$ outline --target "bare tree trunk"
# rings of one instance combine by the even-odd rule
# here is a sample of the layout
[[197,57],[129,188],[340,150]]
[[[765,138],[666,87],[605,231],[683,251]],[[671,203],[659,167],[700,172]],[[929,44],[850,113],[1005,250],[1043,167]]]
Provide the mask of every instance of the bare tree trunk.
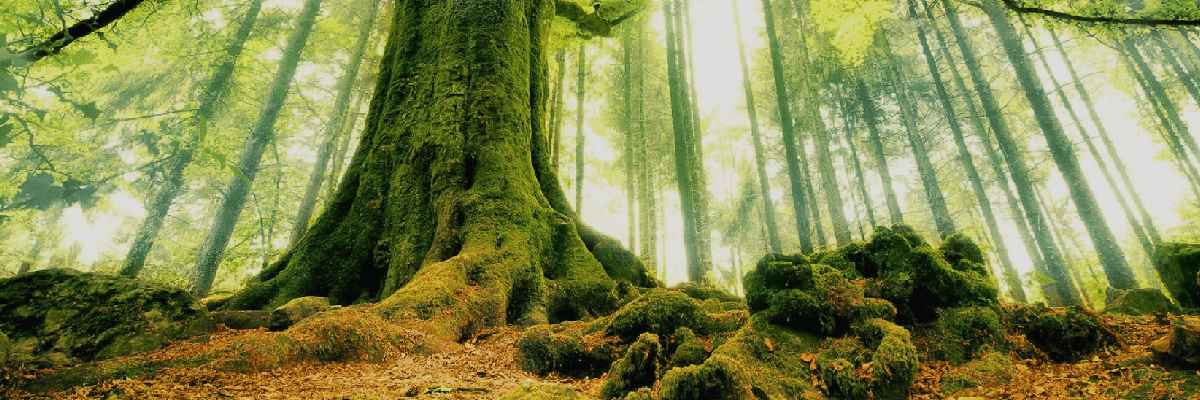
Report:
[[868,128],[870,145],[875,157],[878,171],[881,177],[887,206],[892,224],[900,224],[904,222],[902,213],[892,185],[891,175],[886,161],[886,157],[878,123],[878,110],[865,83],[859,78],[857,82],[856,94],[863,109],[865,122]]
[[584,172],[585,165],[584,161],[585,151],[585,136],[584,131],[585,111],[584,107],[586,90],[586,81],[587,71],[585,53],[586,48],[584,43],[580,43],[578,47],[577,60],[577,74],[576,99],[577,103],[576,124],[575,172],[575,209],[582,209],[583,191],[585,173]]
[[764,153],[756,112],[756,104],[745,57],[744,45],[741,33],[741,26],[738,11],[737,0],[732,0],[732,7],[735,30],[737,37],[738,48],[747,110],[751,131],[751,135],[755,158],[756,171],[761,194],[764,219],[771,251],[777,253],[782,252],[775,217],[775,213],[766,168]]

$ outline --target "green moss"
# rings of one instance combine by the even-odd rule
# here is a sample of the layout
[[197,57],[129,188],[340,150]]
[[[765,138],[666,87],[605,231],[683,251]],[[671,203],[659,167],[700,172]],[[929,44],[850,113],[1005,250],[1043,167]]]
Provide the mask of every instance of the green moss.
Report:
[[973,271],[980,274],[986,275],[990,273],[986,268],[986,258],[982,250],[968,237],[960,232],[947,237],[939,247],[939,248],[947,262],[951,264],[955,270],[964,271]]
[[987,351],[978,358],[943,374],[941,381],[944,393],[953,394],[964,389],[983,386],[1002,386],[1008,383],[1014,376],[1013,359],[1003,352],[995,351]]
[[848,331],[852,325],[874,318],[893,318],[895,310],[891,303],[881,299],[864,297],[863,288],[846,279],[840,271],[824,265],[796,264],[781,262],[760,263],[757,269],[746,276],[747,295],[751,300],[751,309],[763,310],[765,317],[772,323],[829,335],[838,335]]
[[662,335],[671,334],[680,327],[687,327],[699,333],[707,333],[709,319],[700,306],[697,301],[680,292],[661,289],[654,289],[614,313],[605,328],[605,333],[617,336],[628,342],[642,333],[653,333]]
[[1010,304],[1005,306],[1004,323],[1009,326],[1010,331],[1024,334],[1027,340],[1056,362],[1073,362],[1104,348],[1118,343],[1117,337],[1107,325],[1103,324],[1095,313],[1081,307],[1075,306],[1067,308],[1050,308],[1043,305],[1026,305]]
[[7,336],[2,332],[0,332],[0,368],[3,368],[14,358],[12,352],[12,346],[10,341]]
[[656,400],[653,394],[651,389],[647,388],[639,388],[638,390],[631,392],[625,396],[624,400]]
[[660,394],[662,399],[739,399],[764,398],[808,398],[818,394],[812,386],[808,366],[797,361],[801,354],[815,350],[819,339],[810,333],[797,331],[767,323],[762,317],[755,316],[733,336],[717,347],[709,358],[702,364],[668,370],[660,382]]
[[1139,288],[1125,291],[1103,311],[1107,314],[1119,314],[1139,316],[1142,315],[1152,315],[1158,313],[1180,313],[1180,308],[1176,305],[1159,290],[1152,288]]
[[644,333],[626,350],[622,358],[611,366],[602,384],[599,392],[602,399],[622,398],[630,392],[639,388],[652,386],[657,379],[662,360],[661,346],[657,335],[650,333]]
[[615,340],[608,340],[598,333],[585,335],[584,330],[587,325],[578,321],[553,325],[536,325],[527,329],[519,341],[516,358],[518,365],[522,370],[539,375],[544,375],[550,372],[557,372],[565,376],[594,377],[607,370],[615,360],[619,347]]
[[694,283],[687,282],[678,284],[670,289],[680,291],[688,296],[701,301],[715,300],[721,303],[732,302],[739,303],[743,301],[740,297],[731,294],[720,288],[713,286],[700,285]]
[[1154,266],[1164,286],[1170,294],[1183,308],[1200,308],[1200,286],[1197,281],[1197,275],[1200,270],[1200,244],[1184,243],[1162,243],[1154,251],[1153,260]]
[[917,338],[916,343],[924,358],[929,359],[944,360],[956,365],[975,359],[984,349],[1006,350],[1009,345],[998,314],[994,309],[982,307],[964,307],[943,310],[936,321],[916,329]]
[[669,363],[673,367],[681,367],[703,363],[708,356],[703,343],[699,341],[695,334],[689,329],[685,327],[680,327],[675,333],[673,337],[674,347],[674,352]]
[[567,280],[551,280],[546,282],[547,291],[546,296],[547,315],[550,323],[590,319],[610,314],[616,310],[621,298],[616,291],[616,284],[610,280]]
[[873,319],[855,327],[856,336],[829,340],[825,350],[817,357],[818,371],[829,395],[846,399],[884,399],[907,398],[919,367],[918,355],[907,330],[890,322],[880,319]]

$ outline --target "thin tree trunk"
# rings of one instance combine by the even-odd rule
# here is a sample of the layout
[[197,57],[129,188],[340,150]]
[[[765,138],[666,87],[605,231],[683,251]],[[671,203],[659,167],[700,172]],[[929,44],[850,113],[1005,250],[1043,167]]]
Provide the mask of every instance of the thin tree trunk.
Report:
[[1184,66],[1180,62],[1175,55],[1175,50],[1168,44],[1160,31],[1151,31],[1151,34],[1161,50],[1162,55],[1170,66],[1193,99],[1200,105],[1200,89],[1197,88],[1195,81],[1195,75]]
[[1018,146],[1010,133],[998,103],[991,92],[990,83],[984,76],[977,57],[968,40],[954,7],[946,0],[942,0],[950,25],[969,71],[977,93],[980,98],[986,116],[999,143],[1001,151],[1006,160],[1026,216],[1040,249],[1048,271],[1055,282],[1046,292],[1047,299],[1051,304],[1074,305],[1082,305],[1082,300],[1074,286],[1071,282],[1060,252],[1053,243],[1044,217],[1038,208],[1033,188],[1024,161],[1021,157]]
[[694,193],[691,171],[694,158],[691,157],[691,142],[686,132],[687,126],[689,122],[685,110],[685,93],[681,90],[684,83],[679,68],[679,59],[675,28],[673,21],[671,2],[664,2],[664,16],[666,27],[668,82],[670,92],[674,138],[674,153],[680,205],[684,227],[683,238],[687,263],[686,267],[689,281],[699,283],[705,278],[700,267],[701,260],[697,226]]
[[1093,307],[1095,306],[1087,289],[1087,284],[1080,273],[1080,267],[1087,268],[1088,261],[1082,256],[1077,240],[1072,240],[1076,245],[1076,250],[1074,253],[1067,248],[1066,240],[1067,236],[1063,229],[1064,225],[1069,224],[1060,218],[1056,218],[1057,214],[1053,212],[1049,207],[1049,203],[1044,197],[1044,193],[1048,193],[1047,189],[1043,183],[1042,190],[1039,192],[1038,199],[1042,212],[1047,218],[1053,228],[1052,235],[1056,244],[1062,252],[1066,264],[1070,273],[1072,279],[1078,288],[1086,306]]
[[823,225],[821,219],[820,207],[815,190],[813,186],[810,165],[807,158],[805,141],[803,135],[796,137],[800,141],[797,144],[797,152],[799,156],[803,182],[811,219],[811,225],[814,229],[816,237],[816,249],[822,249],[826,247],[826,238]]
[[566,51],[565,46],[556,51],[555,58],[557,67],[554,90],[552,97],[552,106],[550,112],[550,133],[549,137],[551,153],[551,166],[553,170],[558,171],[562,145],[562,120],[564,115],[566,74]]
[[735,30],[738,46],[738,56],[741,67],[747,112],[750,124],[757,176],[763,204],[762,205],[768,238],[771,251],[777,253],[782,252],[775,217],[775,213],[767,173],[763,147],[756,114],[756,104],[745,57],[744,44],[741,33],[741,26],[738,11],[737,0],[732,0],[732,7]]
[[1054,28],[1049,28],[1048,31],[1058,51],[1062,55],[1063,63],[1067,70],[1074,86],[1089,115],[1091,120],[1097,131],[1097,135],[1104,144],[1108,154],[1140,216],[1145,229],[1153,245],[1157,246],[1161,241],[1161,235],[1155,225],[1130,177],[1125,165],[1109,135],[1104,123],[1096,111],[1089,92],[1084,86],[1083,82],[1076,71],[1069,55],[1065,50]]
[[307,0],[297,20],[296,27],[290,35],[279,66],[271,85],[258,119],[244,145],[238,165],[238,174],[231,180],[208,235],[201,249],[188,289],[198,297],[203,297],[209,292],[239,215],[242,210],[251,185],[259,169],[262,153],[274,135],[274,125],[286,97],[308,37],[319,11],[320,0]]
[[355,96],[354,104],[350,109],[344,124],[341,128],[340,140],[331,160],[330,172],[328,178],[329,184],[325,185],[326,189],[323,202],[327,203],[331,201],[336,190],[341,181],[342,169],[344,165],[351,140],[353,136],[362,104],[366,96],[361,93]]
[[183,184],[183,173],[193,158],[195,149],[202,145],[209,124],[236,66],[236,62],[240,55],[261,9],[262,0],[252,0],[226,51],[226,58],[214,73],[205,90],[200,93],[199,105],[189,127],[192,131],[187,145],[183,146],[173,162],[154,201],[147,210],[148,215],[139,226],[119,275],[129,277],[136,277],[142,269],[174,200],[181,192]]
[[638,173],[639,213],[640,243],[641,249],[640,253],[641,259],[647,270],[655,271],[657,279],[665,281],[665,276],[659,273],[657,256],[658,242],[656,188],[655,175],[651,169],[652,161],[648,154],[648,148],[659,141],[650,138],[646,126],[645,101],[646,97],[645,88],[646,73],[645,66],[647,62],[644,52],[646,44],[646,31],[647,19],[639,20],[638,25],[637,61],[636,100],[637,142],[642,145],[636,147],[637,159],[639,163]]
[[1181,119],[1176,105],[1167,95],[1161,84],[1131,39],[1127,38],[1123,42],[1126,53],[1141,72],[1142,81],[1147,97],[1153,99],[1158,102],[1158,109],[1167,116],[1167,120],[1163,124],[1169,127],[1173,127],[1172,131],[1177,132],[1180,140],[1192,155],[1183,159],[1189,164],[1195,165],[1192,162],[1200,162],[1200,149],[1185,122]]
[[878,171],[882,180],[885,198],[892,224],[904,224],[903,215],[893,188],[891,175],[886,161],[886,157],[878,123],[878,111],[868,89],[860,77],[857,81],[856,94],[863,109],[865,122],[868,128],[870,145],[875,157]]
[[842,111],[842,115],[845,120],[846,128],[844,131],[844,138],[850,151],[848,156],[856,174],[856,181],[865,209],[871,229],[877,226],[875,215],[869,192],[866,186],[866,178],[862,168],[853,134],[857,129],[847,103],[847,99],[839,94],[839,105]]
[[1160,103],[1157,97],[1152,94],[1149,88],[1144,75],[1131,63],[1124,57],[1123,59],[1127,68],[1135,79],[1145,96],[1145,102],[1149,103],[1149,107],[1159,120],[1160,133],[1172,154],[1177,167],[1189,182],[1195,195],[1200,199],[1200,170],[1192,163],[1182,142],[1178,131],[1164,112],[1165,106]]
[[711,221],[709,213],[707,176],[704,169],[701,131],[699,127],[698,112],[694,95],[694,77],[691,72],[690,25],[684,18],[689,18],[689,3],[685,0],[675,0],[677,9],[683,12],[674,14],[676,59],[676,67],[679,72],[681,111],[684,116],[684,132],[688,142],[686,148],[691,159],[689,163],[689,175],[695,219],[696,240],[698,248],[698,264],[692,267],[695,271],[689,274],[690,282],[703,282],[694,278],[707,279],[705,273],[712,270],[711,231]]
[[[1056,91],[1059,95],[1060,100],[1075,125],[1080,136],[1096,163],[1117,200],[1135,236],[1141,245],[1148,258],[1153,254],[1153,246],[1143,227],[1130,207],[1115,179],[1109,170],[1107,163],[1102,157],[1091,136],[1086,129],[1069,98],[1053,72],[1044,52],[1038,51],[1038,57],[1048,78],[1053,86],[1061,89]],[[1024,31],[1035,49],[1040,49],[1036,39],[1033,35],[1028,24],[1022,19]]]
[[585,172],[584,154],[585,144],[584,124],[585,118],[584,102],[585,104],[586,76],[587,72],[585,54],[586,47],[584,43],[580,43],[578,47],[577,60],[577,73],[576,100],[577,104],[576,119],[575,176],[575,210],[582,210],[583,191]]
[[[1020,278],[1013,264],[990,201],[964,137],[962,129],[932,52],[924,26],[918,23],[917,28],[917,36],[941,105],[954,138],[961,162],[970,182],[1000,259],[1003,273],[1009,287],[1009,293],[1015,301],[1022,303],[1028,302]],[[916,0],[908,0],[908,7],[911,19],[918,19]]]
[[915,106],[909,96],[895,58],[890,49],[890,45],[885,42],[884,47],[889,63],[887,74],[890,78],[893,89],[897,95],[902,119],[926,197],[927,202],[931,210],[935,225],[942,239],[952,235],[957,229],[946,205],[943,193],[937,180],[936,171],[929,157],[929,152],[915,120],[919,118]]
[[346,67],[345,72],[337,86],[338,94],[333,105],[332,114],[326,128],[326,138],[318,151],[314,167],[298,210],[288,247],[294,246],[304,234],[308,228],[320,189],[325,180],[325,171],[332,153],[337,134],[342,128],[344,118],[350,104],[350,100],[370,34],[375,22],[380,0],[369,0],[370,6],[365,19],[361,21],[359,35],[352,54]]
[[633,32],[626,32],[622,37],[623,72],[622,76],[623,94],[623,126],[625,133],[624,153],[625,159],[625,166],[628,236],[627,247],[631,249],[637,249],[636,200],[636,189],[634,173],[634,136],[632,96],[631,54],[632,38]]
[[801,252],[807,254],[813,252],[813,246],[809,233],[809,221],[807,217],[807,207],[795,141],[791,112],[789,108],[790,103],[783,74],[782,58],[775,30],[774,19],[771,8],[771,0],[762,0],[763,9],[772,63],[783,142],[787,164],[793,203],[793,210],[795,216]]
[[810,101],[809,116],[815,126],[814,136],[816,143],[817,167],[826,203],[834,230],[835,239],[839,247],[849,244],[851,240],[851,234],[843,207],[844,202],[840,195],[840,190],[835,171],[831,150],[833,146],[828,129],[825,125],[815,102]]

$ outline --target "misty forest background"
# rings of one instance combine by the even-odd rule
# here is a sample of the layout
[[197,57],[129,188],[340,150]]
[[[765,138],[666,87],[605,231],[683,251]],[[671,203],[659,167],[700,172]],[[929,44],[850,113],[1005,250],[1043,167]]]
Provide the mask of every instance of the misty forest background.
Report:
[[[1187,27],[1089,23],[1008,12],[996,4],[935,0],[678,0],[656,4],[620,25],[606,38],[551,38],[551,142],[561,183],[585,222],[620,240],[666,283],[701,280],[740,294],[742,277],[765,252],[810,253],[869,237],[875,227],[905,222],[931,238],[961,231],[982,244],[1008,301],[1103,304],[1106,287],[1161,287],[1150,261],[1158,243],[1200,241],[1200,150],[1193,127],[1200,126],[1200,31]],[[0,1],[0,168],[8,172],[0,177],[0,279],[36,269],[63,267],[131,276],[189,288],[198,295],[235,289],[291,246],[329,198],[355,147],[372,95],[393,4],[388,0],[148,0],[108,27],[53,54],[28,56],[46,38],[123,0]],[[1090,3],[1095,10],[1142,11],[1154,4],[1108,0]],[[232,205],[242,209],[234,224],[219,223]],[[253,143],[263,143],[258,160],[246,155]],[[312,29],[295,46],[295,32]],[[230,204],[229,197],[244,196],[244,205]]]

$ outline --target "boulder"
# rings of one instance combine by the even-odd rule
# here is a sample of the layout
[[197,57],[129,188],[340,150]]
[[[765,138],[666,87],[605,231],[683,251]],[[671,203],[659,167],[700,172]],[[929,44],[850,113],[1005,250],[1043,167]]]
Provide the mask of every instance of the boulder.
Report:
[[1153,263],[1164,286],[1181,307],[1188,308],[1200,308],[1200,285],[1197,278],[1200,271],[1200,244],[1178,243],[1163,243],[1154,250]]
[[170,341],[209,332],[215,326],[204,307],[186,290],[126,278],[62,269],[48,269],[25,274],[0,281],[0,331],[7,333],[12,344],[12,352],[28,358],[37,365],[56,366],[66,363],[107,359],[155,349]]
[[1200,366],[1200,321],[1189,318],[1180,318],[1173,321],[1170,334],[1152,343],[1151,348],[1153,354],[1160,363],[1189,369],[1195,369]]
[[1035,305],[1009,304],[1004,307],[1003,321],[1012,333],[1025,335],[1026,339],[1055,362],[1072,362],[1077,361],[1108,346],[1119,345],[1118,338],[1109,325],[1105,324],[1096,313],[1078,306],[1063,308],[1051,308],[1040,304]]
[[1139,289],[1133,289],[1124,291],[1105,308],[1104,312],[1108,314],[1119,314],[1139,316],[1149,315],[1153,315],[1157,313],[1178,313],[1181,309],[1176,305],[1159,290],[1152,288],[1143,288]]
[[333,309],[326,297],[307,296],[293,299],[287,303],[275,309],[271,312],[268,327],[271,331],[282,331],[296,324],[302,320],[321,312]]

